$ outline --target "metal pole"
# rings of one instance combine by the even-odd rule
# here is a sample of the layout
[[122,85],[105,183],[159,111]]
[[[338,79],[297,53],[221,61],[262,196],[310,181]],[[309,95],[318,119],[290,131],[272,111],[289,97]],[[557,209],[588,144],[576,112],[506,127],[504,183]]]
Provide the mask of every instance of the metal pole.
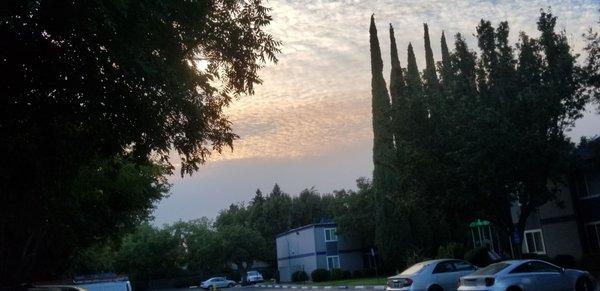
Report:
[[491,230],[491,225],[488,225],[488,228],[490,240],[491,244],[492,250],[496,250],[494,248],[493,238]]
[[511,251],[511,255],[513,259],[515,258],[513,246],[512,241],[512,237],[513,236],[509,235],[509,242]]

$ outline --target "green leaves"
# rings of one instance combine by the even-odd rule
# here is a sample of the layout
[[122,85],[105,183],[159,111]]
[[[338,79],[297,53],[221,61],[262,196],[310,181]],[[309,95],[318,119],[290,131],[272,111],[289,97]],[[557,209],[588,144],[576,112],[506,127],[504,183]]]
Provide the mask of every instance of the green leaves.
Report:
[[[480,56],[469,49],[461,34],[456,34],[454,52],[449,51],[444,34],[441,39],[442,53],[439,76],[435,69],[428,27],[424,24],[425,70],[419,74],[412,44],[409,44],[406,77],[402,80],[393,34],[391,38],[392,63],[391,90],[393,110],[390,115],[394,132],[396,158],[391,173],[376,175],[384,170],[375,158],[373,184],[379,220],[376,226],[376,242],[389,263],[397,264],[407,249],[418,247],[432,255],[439,244],[454,240],[461,240],[468,221],[478,217],[487,218],[510,233],[512,225],[510,210],[512,203],[518,201],[522,206],[518,227],[522,228],[529,213],[553,198],[558,187],[548,186],[563,183],[568,170],[568,161],[573,147],[564,132],[580,114],[586,101],[580,90],[587,85],[578,78],[578,69],[564,32],[555,32],[556,17],[549,13],[542,11],[537,25],[541,35],[538,39],[522,34],[517,46],[509,44],[509,27],[507,22],[501,22],[495,28],[490,21],[481,20],[476,29]],[[387,120],[378,109],[381,103],[376,97],[379,82],[373,82],[374,157],[378,156],[379,135]],[[400,230],[408,240],[393,237]],[[373,69],[373,80],[378,80],[379,72]],[[373,64],[378,61],[371,50]],[[403,96],[398,88],[407,88]],[[386,181],[397,180],[395,185]]]
[[[146,217],[156,201],[163,197],[168,187],[164,177],[175,169],[169,162],[169,154],[176,153],[181,161],[180,174],[191,174],[213,153],[232,146],[236,137],[223,111],[235,97],[253,93],[255,84],[260,83],[259,70],[269,61],[276,62],[280,43],[264,30],[271,20],[268,10],[260,0],[246,1],[213,0],[209,1],[134,1],[130,0],[53,2],[32,0],[6,3],[0,15],[0,37],[3,41],[0,51],[0,71],[12,72],[0,80],[3,97],[0,101],[0,149],[7,157],[0,167],[0,211],[6,214],[0,236],[8,238],[0,247],[0,277],[2,282],[18,282],[64,270],[71,252],[118,233]],[[207,68],[199,70],[196,64],[198,57],[207,60]]]

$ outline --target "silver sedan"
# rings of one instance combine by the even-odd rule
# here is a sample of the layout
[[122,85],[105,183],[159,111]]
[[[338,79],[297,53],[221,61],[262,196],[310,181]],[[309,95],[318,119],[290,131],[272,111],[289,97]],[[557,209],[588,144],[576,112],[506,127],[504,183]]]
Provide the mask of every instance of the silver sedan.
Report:
[[386,289],[388,291],[433,291],[456,290],[457,284],[459,278],[475,271],[476,267],[465,261],[453,259],[440,259],[421,262],[416,264],[405,270],[400,274],[388,278]]
[[224,277],[214,277],[202,282],[200,287],[206,289],[211,289],[215,287],[220,288],[232,287],[236,285],[236,282],[228,279]]
[[537,260],[510,260],[492,264],[473,273],[467,276],[461,277],[459,283],[460,284],[459,291],[471,291],[486,290],[493,291],[497,290],[508,291],[528,291],[532,290],[549,291],[567,291],[565,290],[589,291],[594,290],[594,281],[592,277],[588,272],[571,269],[565,269],[543,261]]

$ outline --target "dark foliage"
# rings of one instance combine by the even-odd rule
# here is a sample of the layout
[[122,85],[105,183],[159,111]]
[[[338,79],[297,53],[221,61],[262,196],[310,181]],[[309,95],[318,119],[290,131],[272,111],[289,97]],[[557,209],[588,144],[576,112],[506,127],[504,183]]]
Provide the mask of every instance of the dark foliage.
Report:
[[475,248],[477,249],[472,249],[466,252],[464,256],[464,259],[474,265],[480,267],[484,267],[492,263],[494,262],[492,261],[490,257],[486,248]]
[[339,280],[345,279],[344,278],[344,272],[342,269],[336,268],[334,268],[330,270],[330,277],[332,281]]
[[294,272],[291,277],[293,283],[294,282],[305,282],[309,280],[308,276],[306,272],[302,270],[301,270]]
[[314,282],[320,282],[329,281],[330,279],[330,274],[329,270],[325,269],[316,269],[311,272],[311,280]]
[[[0,71],[4,73],[0,79],[0,149],[5,157],[0,168],[0,238],[0,284],[21,282],[25,280],[48,279],[64,272],[72,254],[82,248],[120,234],[146,218],[153,204],[163,196],[168,186],[163,178],[173,170],[168,158],[170,153],[177,153],[182,161],[181,174],[196,171],[211,152],[230,147],[236,137],[222,111],[237,95],[253,92],[254,85],[260,82],[258,71],[266,60],[275,61],[279,43],[263,30],[272,18],[260,1],[109,1],[4,1],[0,14]],[[207,63],[207,68],[199,68],[200,58]]]
[[[522,233],[527,218],[535,209],[555,198],[568,173],[574,147],[565,133],[581,115],[587,99],[580,91],[589,85],[585,78],[581,78],[576,63],[565,33],[556,29],[557,18],[551,13],[542,10],[537,22],[539,37],[533,38],[522,33],[516,46],[509,43],[509,27],[507,22],[500,22],[495,28],[490,21],[482,20],[476,28],[479,55],[470,49],[461,35],[457,33],[453,52],[448,49],[445,36],[441,37],[442,59],[436,68],[429,36],[429,26],[424,25],[425,68],[422,74],[418,70],[413,44],[408,44],[406,70],[401,69],[392,28],[390,29],[392,73],[390,79],[391,111],[380,71],[382,67],[376,31],[372,17],[370,30],[374,143],[373,152],[374,169],[373,180],[376,227],[375,241],[387,266],[399,267],[411,260],[433,256],[441,245],[454,241],[463,242],[469,221],[478,218],[490,219],[505,236],[513,232],[513,228]],[[512,205],[518,201],[521,206],[520,215],[515,227],[510,216]],[[394,159],[390,159],[387,151],[390,134],[387,129],[391,119]],[[590,37],[589,51],[594,52],[594,37]],[[442,250],[446,256],[451,254],[448,250]]]

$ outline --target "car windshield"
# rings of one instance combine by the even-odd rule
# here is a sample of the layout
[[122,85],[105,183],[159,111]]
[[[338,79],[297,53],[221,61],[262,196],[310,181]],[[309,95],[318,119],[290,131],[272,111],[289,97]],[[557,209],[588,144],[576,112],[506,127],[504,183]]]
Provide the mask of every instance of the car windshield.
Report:
[[471,274],[474,275],[492,275],[497,273],[504,269],[510,265],[509,263],[496,263],[488,266],[484,268],[478,270]]
[[256,276],[260,274],[256,271],[250,271],[246,273],[250,276]]
[[417,273],[423,269],[427,264],[423,262],[422,263],[418,263],[410,267],[402,272],[401,275],[409,275]]

